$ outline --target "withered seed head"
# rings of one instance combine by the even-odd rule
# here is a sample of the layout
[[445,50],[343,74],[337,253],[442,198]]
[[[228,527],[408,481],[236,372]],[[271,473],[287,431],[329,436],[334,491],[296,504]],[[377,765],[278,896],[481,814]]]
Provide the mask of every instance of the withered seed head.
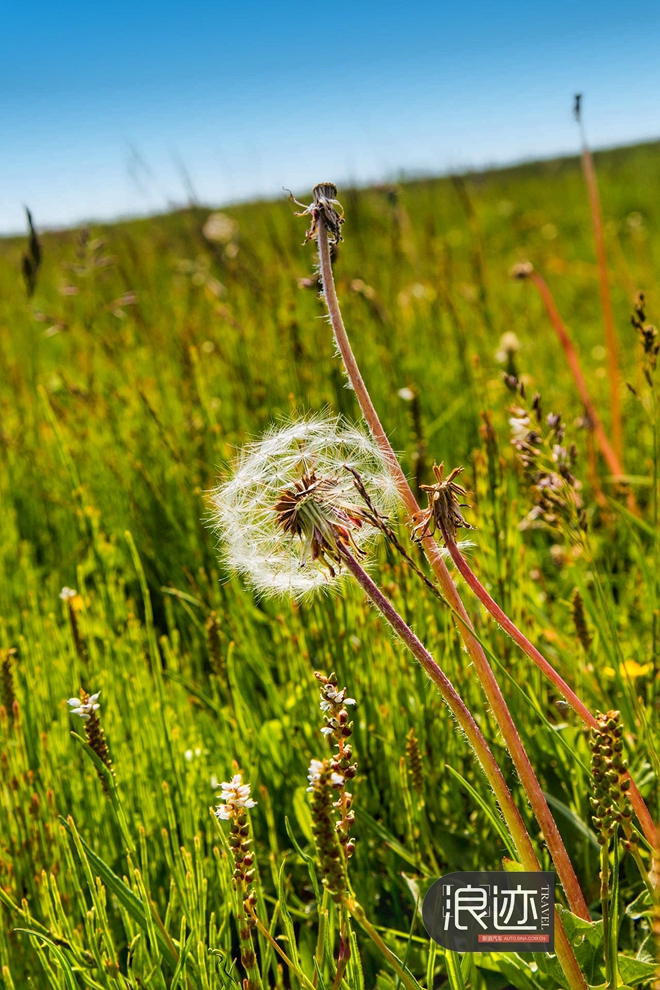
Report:
[[633,326],[637,331],[642,343],[647,366],[647,374],[655,370],[660,349],[660,337],[656,327],[646,322],[645,299],[644,293],[640,291],[637,295],[634,306],[634,310],[631,320]]
[[513,266],[510,271],[510,276],[515,279],[522,280],[526,279],[533,273],[533,265],[527,261],[525,262],[519,263]]
[[337,562],[340,558],[340,546],[344,546],[360,558],[364,553],[354,540],[353,532],[369,521],[367,512],[351,500],[347,489],[338,478],[326,477],[317,477],[314,470],[310,469],[290,488],[283,490],[273,508],[277,523],[285,532],[300,539],[302,544],[301,565],[305,563],[308,556],[328,569],[332,576],[335,572],[331,560]]
[[323,182],[316,185],[312,190],[313,202],[309,205],[301,204],[290,195],[291,201],[302,207],[302,211],[295,216],[304,216],[309,215],[311,219],[310,227],[306,233],[305,242],[317,238],[319,229],[319,219],[322,221],[328,233],[331,245],[336,245],[341,239],[341,227],[344,222],[343,209],[337,199],[337,186],[331,182]]
[[437,480],[436,484],[419,486],[428,494],[428,509],[415,514],[412,535],[413,540],[422,540],[439,530],[445,540],[454,539],[458,528],[475,529],[463,517],[461,509],[470,505],[460,501],[469,495],[468,491],[453,480],[463,472],[463,467],[454,468],[445,480],[443,477],[444,465],[437,466],[434,462],[433,470]]

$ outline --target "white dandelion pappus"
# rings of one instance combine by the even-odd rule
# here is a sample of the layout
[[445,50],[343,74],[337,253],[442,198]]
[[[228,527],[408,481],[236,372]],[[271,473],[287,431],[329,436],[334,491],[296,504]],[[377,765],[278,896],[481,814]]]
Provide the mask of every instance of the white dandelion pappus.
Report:
[[[274,507],[284,491],[291,489],[306,472],[313,471],[319,477],[338,479],[341,494],[357,505],[359,499],[347,466],[359,473],[377,512],[387,515],[399,502],[396,485],[383,454],[369,435],[338,417],[311,416],[270,429],[260,441],[246,445],[239,456],[232,477],[211,493],[212,523],[221,538],[225,564],[245,577],[256,591],[265,595],[290,595],[300,598],[313,591],[335,585],[342,575],[326,572],[312,560],[301,557],[301,541],[278,526]],[[363,525],[351,533],[360,552],[366,550],[379,534],[373,526]]]

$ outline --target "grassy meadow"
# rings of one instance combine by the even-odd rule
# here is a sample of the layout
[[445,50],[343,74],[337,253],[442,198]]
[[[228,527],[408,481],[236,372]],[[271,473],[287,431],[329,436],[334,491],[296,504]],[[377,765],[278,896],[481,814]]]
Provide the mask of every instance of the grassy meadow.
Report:
[[[210,208],[193,207],[163,216],[40,235],[42,262],[31,298],[21,271],[27,238],[0,240],[0,984],[6,990],[237,989],[244,985],[228,829],[212,815],[221,783],[240,771],[252,787],[257,911],[265,930],[252,929],[262,987],[334,988],[341,913],[321,891],[307,783],[308,763],[329,754],[314,671],[334,672],[353,698],[355,852],[349,863],[350,884],[384,946],[403,960],[413,987],[554,990],[564,978],[545,957],[494,953],[454,958],[429,942],[416,906],[433,879],[455,870],[497,869],[515,856],[486,779],[435,688],[356,587],[302,601],[260,599],[220,565],[206,498],[243,444],[292,414],[325,410],[359,420],[318,291],[315,245],[303,246],[305,223],[284,196],[281,201],[233,206],[209,226]],[[625,468],[636,509],[597,454],[564,356],[535,286],[509,277],[512,265],[529,260],[547,282],[579,352],[588,387],[607,431],[611,425],[605,343],[589,205],[578,158],[451,179],[429,179],[338,194],[347,215],[334,269],[346,326],[372,398],[414,489],[431,479],[433,462],[464,466],[475,532],[469,558],[482,583],[594,711],[621,710],[629,770],[658,821],[659,590],[655,394],[644,373],[642,347],[630,320],[635,293],[645,291],[649,321],[660,320],[660,144],[650,144],[596,154],[622,381]],[[589,738],[583,724],[458,579],[459,590],[485,647],[575,867],[594,922],[574,935],[588,985],[604,985],[600,850],[592,822]],[[589,550],[580,552],[563,533],[521,526],[533,503],[511,444],[505,370],[515,371],[549,411],[560,412],[579,454],[576,470],[589,526]],[[552,868],[547,850],[450,614],[389,549],[371,573],[459,690],[498,759],[544,868]],[[653,912],[643,876],[652,859],[642,840],[638,859],[622,850],[616,896],[620,984],[635,987],[654,980]],[[403,984],[385,951],[353,919],[343,988],[397,990]],[[84,724],[66,703],[82,690],[100,693],[98,712],[117,777],[115,785],[85,746]],[[583,629],[576,629],[575,589],[584,603]]]

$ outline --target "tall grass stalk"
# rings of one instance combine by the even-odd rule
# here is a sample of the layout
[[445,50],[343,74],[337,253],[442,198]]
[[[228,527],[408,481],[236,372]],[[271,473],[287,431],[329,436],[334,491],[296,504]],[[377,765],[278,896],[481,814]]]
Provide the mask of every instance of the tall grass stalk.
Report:
[[624,474],[620,458],[610,442],[590,395],[575,346],[560,315],[548,286],[543,277],[528,264],[515,266],[512,274],[517,278],[527,278],[534,284],[540,295],[563,350],[572,375],[598,445],[612,475],[619,477]]
[[619,461],[623,462],[623,434],[620,389],[620,375],[617,340],[612,305],[599,192],[594,159],[587,142],[581,114],[580,99],[576,99],[576,116],[580,129],[582,144],[581,160],[588,196],[597,261],[601,302],[603,316],[608,362],[613,442]]

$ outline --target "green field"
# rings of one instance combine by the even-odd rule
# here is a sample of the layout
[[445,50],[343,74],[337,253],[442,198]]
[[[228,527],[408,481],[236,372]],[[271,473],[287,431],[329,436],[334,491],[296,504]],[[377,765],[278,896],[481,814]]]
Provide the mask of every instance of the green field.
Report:
[[[31,299],[20,271],[26,238],[0,240],[0,703],[0,983],[6,990],[242,987],[243,979],[226,825],[211,815],[221,783],[240,771],[252,787],[259,918],[294,965],[289,967],[261,932],[254,935],[263,987],[333,987],[341,912],[315,892],[315,853],[307,780],[310,759],[329,755],[314,670],[336,675],[357,703],[354,716],[356,851],[349,863],[349,881],[371,924],[423,988],[554,990],[563,977],[541,957],[465,956],[462,964],[430,944],[414,905],[433,879],[452,870],[498,869],[510,853],[489,785],[435,688],[356,587],[303,601],[261,600],[220,566],[205,493],[217,485],[240,446],[287,416],[325,410],[359,420],[317,288],[314,244],[302,245],[306,225],[283,195],[282,201],[231,207],[215,241],[203,234],[211,210],[195,207],[159,217],[40,235],[43,260]],[[484,585],[594,711],[621,710],[625,753],[633,776],[658,821],[659,583],[655,393],[644,375],[642,348],[630,320],[635,293],[646,292],[649,321],[660,320],[660,143],[596,154],[622,378],[625,466],[636,512],[601,460],[589,471],[582,404],[535,287],[508,275],[514,263],[529,260],[545,278],[576,344],[593,400],[609,430],[610,397],[590,212],[578,158],[472,175],[339,192],[346,217],[334,269],[346,326],[375,405],[414,487],[431,479],[433,462],[464,466],[471,497],[472,565]],[[591,819],[588,733],[554,688],[458,582],[565,841],[595,923],[602,916],[599,849]],[[561,412],[579,452],[576,470],[589,523],[589,551],[578,553],[563,533],[519,527],[531,508],[529,489],[511,446],[501,337],[516,334],[515,369],[548,411]],[[550,858],[451,616],[399,560],[383,548],[372,574],[460,691],[500,763],[545,869]],[[622,849],[618,890],[621,983],[639,986],[653,979],[650,899],[634,857]],[[66,701],[82,688],[100,694],[100,713],[117,777],[107,796]],[[404,985],[386,955],[353,919],[352,951],[342,987],[391,990]],[[594,948],[585,972],[589,985],[604,985],[602,925],[578,936]],[[576,588],[583,596],[590,647],[576,635],[571,603]],[[410,730],[418,740],[422,769],[411,758]],[[69,606],[59,596],[63,586],[79,592]],[[326,917],[325,942],[318,946],[319,917]],[[496,436],[482,427],[488,410]],[[640,841],[644,870],[652,859]]]

